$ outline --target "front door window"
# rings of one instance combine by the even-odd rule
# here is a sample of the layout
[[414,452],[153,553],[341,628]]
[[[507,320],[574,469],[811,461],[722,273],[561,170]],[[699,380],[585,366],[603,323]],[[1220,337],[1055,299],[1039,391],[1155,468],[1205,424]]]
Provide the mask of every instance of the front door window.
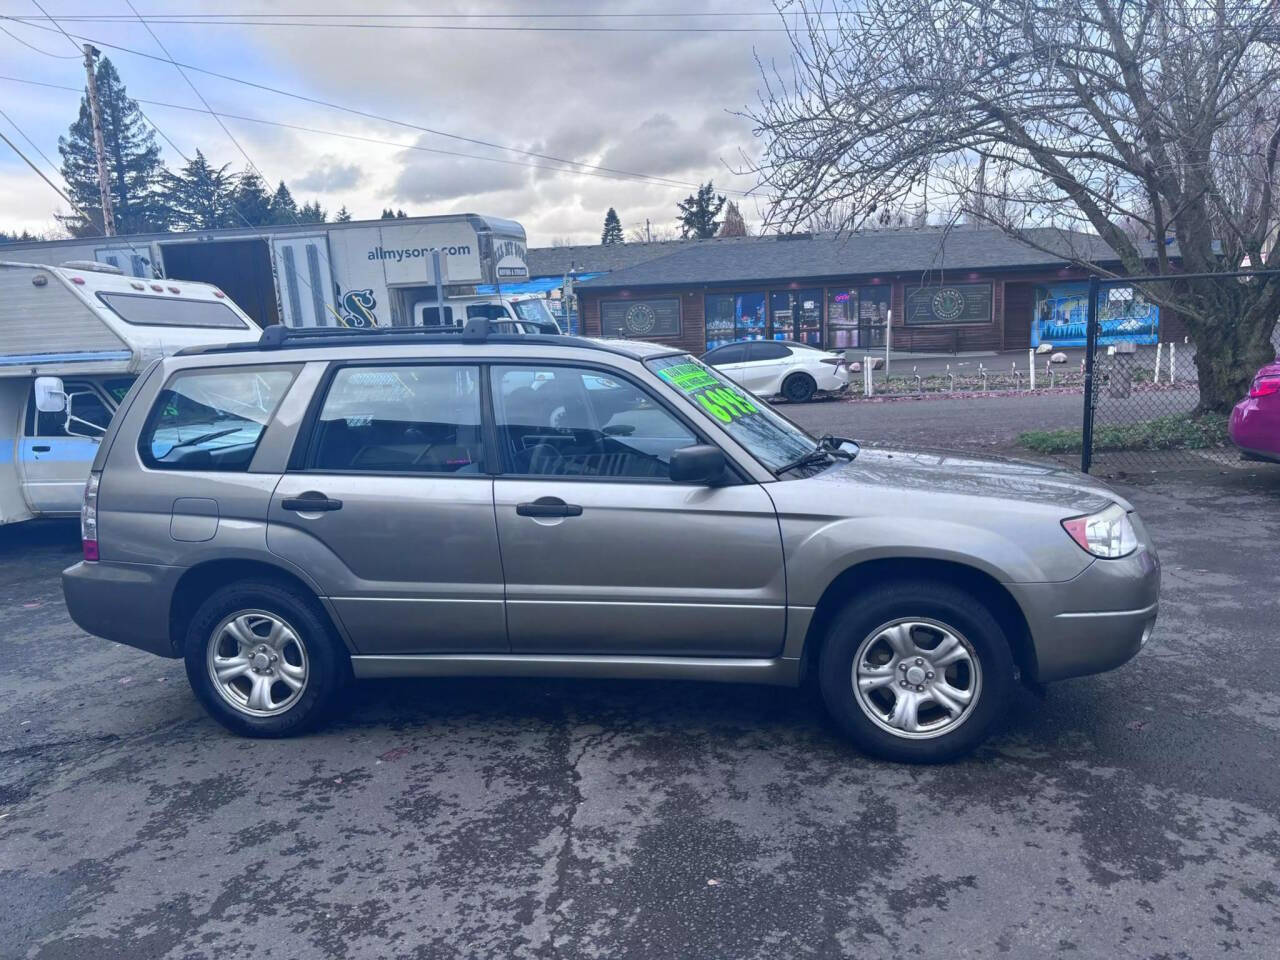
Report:
[[790,340],[816,346],[821,346],[823,334],[823,294],[821,288],[775,291],[770,295],[771,338],[777,340]]

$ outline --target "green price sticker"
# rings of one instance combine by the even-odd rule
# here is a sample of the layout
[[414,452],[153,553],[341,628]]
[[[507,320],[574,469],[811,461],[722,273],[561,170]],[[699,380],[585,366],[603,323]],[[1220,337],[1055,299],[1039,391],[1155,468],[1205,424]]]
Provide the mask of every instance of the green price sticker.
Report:
[[730,423],[736,419],[758,412],[758,408],[742,393],[723,384],[701,367],[693,364],[679,364],[659,372],[659,376],[697,402],[710,414],[722,423]]

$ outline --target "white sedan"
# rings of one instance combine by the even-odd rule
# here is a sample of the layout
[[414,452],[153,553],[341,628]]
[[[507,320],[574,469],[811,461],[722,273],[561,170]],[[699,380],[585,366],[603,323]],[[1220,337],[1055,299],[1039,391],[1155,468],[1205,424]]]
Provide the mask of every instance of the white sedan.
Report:
[[742,386],[762,397],[781,396],[792,402],[808,402],[817,392],[842,391],[849,386],[849,369],[843,357],[795,341],[757,340],[735,342],[718,347],[705,354],[702,359]]

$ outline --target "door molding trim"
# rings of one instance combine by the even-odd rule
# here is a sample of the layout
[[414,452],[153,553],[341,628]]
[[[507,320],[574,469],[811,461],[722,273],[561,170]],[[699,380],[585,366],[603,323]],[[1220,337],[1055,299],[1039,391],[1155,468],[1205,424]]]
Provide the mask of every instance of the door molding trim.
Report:
[[607,656],[496,654],[486,655],[438,654],[434,655],[355,655],[350,658],[356,678],[386,678],[464,676],[553,677],[603,679],[667,679],[797,686],[800,680],[800,658],[749,659],[743,658],[695,658],[660,656]]

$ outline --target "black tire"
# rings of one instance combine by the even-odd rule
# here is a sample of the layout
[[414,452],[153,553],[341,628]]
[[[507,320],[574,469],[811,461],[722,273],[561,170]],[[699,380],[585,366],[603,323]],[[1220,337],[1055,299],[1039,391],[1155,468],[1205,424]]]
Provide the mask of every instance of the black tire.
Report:
[[[818,681],[826,707],[834,721],[863,751],[878,757],[899,762],[934,763],[949,761],[972,751],[988,737],[1010,702],[1014,683],[1014,665],[1008,640],[990,611],[969,593],[947,583],[921,580],[889,582],[872,588],[849,602],[830,624],[825,637],[818,666]],[[967,643],[968,660],[977,660],[977,671],[968,675],[971,688],[977,676],[976,695],[951,728],[938,730],[927,739],[914,739],[892,732],[878,722],[871,719],[854,690],[854,662],[862,643],[893,621],[916,618],[941,625]],[[924,696],[925,708],[944,720],[942,708]],[[875,697],[900,696],[894,683]],[[927,625],[914,634],[927,644],[931,630]],[[867,652],[877,652],[873,641]],[[966,665],[951,670],[969,670]]]
[[[349,655],[314,597],[283,583],[241,581],[216,589],[199,607],[189,623],[183,645],[187,676],[194,692],[210,715],[225,727],[238,735],[262,738],[280,738],[304,732],[321,721],[351,673]],[[253,716],[234,706],[219,690],[210,674],[209,647],[215,630],[230,617],[249,610],[278,617],[297,635],[305,652],[305,682],[291,703],[269,716]]]
[[808,402],[815,395],[817,388],[816,381],[809,375],[805,373],[793,373],[786,378],[782,385],[782,394],[789,402],[798,403]]

